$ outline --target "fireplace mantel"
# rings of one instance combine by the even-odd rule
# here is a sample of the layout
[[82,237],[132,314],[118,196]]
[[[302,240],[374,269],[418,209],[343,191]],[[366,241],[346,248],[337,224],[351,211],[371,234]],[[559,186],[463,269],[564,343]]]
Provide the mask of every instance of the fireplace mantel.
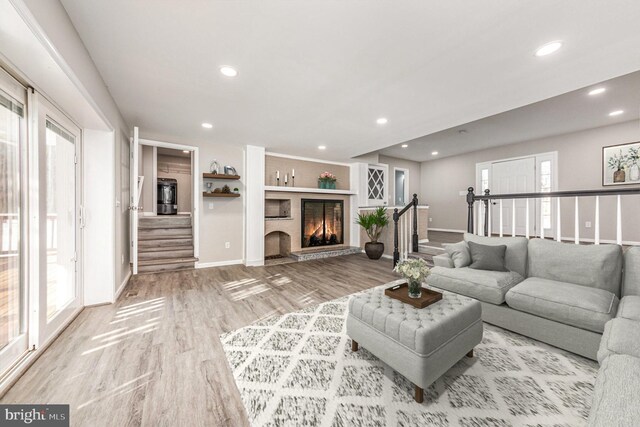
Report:
[[272,186],[265,186],[265,191],[282,192],[308,193],[322,194],[345,195],[354,195],[358,193],[350,190],[339,190],[314,188],[296,187]]

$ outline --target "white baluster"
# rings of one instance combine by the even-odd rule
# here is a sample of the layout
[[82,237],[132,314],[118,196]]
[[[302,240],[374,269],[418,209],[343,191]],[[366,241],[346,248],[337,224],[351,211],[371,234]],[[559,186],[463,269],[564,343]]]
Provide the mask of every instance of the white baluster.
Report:
[[403,260],[404,258],[404,249],[405,233],[404,226],[405,222],[405,218],[404,215],[400,217],[400,231],[399,229],[400,237],[400,249],[399,247],[400,255],[400,259]]
[[409,226],[408,228],[409,222],[409,217],[410,216],[406,215],[404,227],[405,228],[404,235],[405,236],[404,243],[404,256],[406,260],[408,257],[408,253],[409,237],[408,232]]
[[501,198],[499,201],[499,236],[502,237],[503,237],[503,201]]
[[478,223],[476,231],[476,234],[481,236],[484,235],[483,225],[484,219],[483,221],[484,212],[483,205],[484,203],[482,201],[477,204],[478,208],[478,213],[477,215]]
[[580,225],[579,212],[579,201],[578,197],[575,197],[575,217],[574,221],[575,223],[574,228],[574,232],[575,244],[579,244],[580,243],[579,234]]
[[492,205],[493,207],[491,200],[489,200],[488,220],[488,232],[487,236],[490,237],[492,236]]
[[540,232],[539,234],[541,239],[544,239],[544,216],[542,206],[542,199],[540,199]]
[[599,225],[600,219],[599,196],[596,196],[595,211],[595,244],[598,245],[600,244],[600,223]]
[[412,253],[413,251],[413,239],[412,241],[413,235],[413,209],[410,209],[408,213],[409,214],[408,219],[409,217],[409,228],[410,228],[408,236],[408,243],[409,241],[408,248],[408,253]]
[[561,240],[561,198],[558,197],[557,200],[557,230],[556,241],[560,242]]
[[512,202],[512,237],[515,237],[516,233],[516,199],[513,199]]
[[616,240],[618,245],[622,245],[622,223],[621,202],[621,196],[619,195],[618,194],[617,199],[617,235]]
[[528,240],[530,236],[530,219],[529,204],[529,200],[527,197],[525,205],[526,209],[525,218],[526,222],[525,231],[525,236]]

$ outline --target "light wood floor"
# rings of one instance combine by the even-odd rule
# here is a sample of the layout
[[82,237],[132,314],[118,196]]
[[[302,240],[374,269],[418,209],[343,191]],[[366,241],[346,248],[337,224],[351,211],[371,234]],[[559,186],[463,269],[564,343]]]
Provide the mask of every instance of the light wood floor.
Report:
[[140,275],[133,278],[116,304],[85,309],[2,399],[2,403],[63,403],[71,405],[71,424],[75,426],[135,426],[139,425],[240,426],[248,424],[240,398],[224,355],[219,335],[250,324],[260,319],[293,311],[309,305],[333,299],[395,279],[390,260],[371,261],[363,254],[266,267],[247,268],[240,266]]

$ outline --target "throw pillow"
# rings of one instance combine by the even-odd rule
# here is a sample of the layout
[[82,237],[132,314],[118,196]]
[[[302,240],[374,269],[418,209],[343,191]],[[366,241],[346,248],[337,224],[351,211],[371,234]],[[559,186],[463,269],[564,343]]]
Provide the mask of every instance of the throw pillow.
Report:
[[471,256],[466,242],[462,241],[461,242],[450,244],[443,244],[443,247],[446,251],[452,260],[455,268],[468,267],[471,263]]
[[469,241],[468,244],[472,262],[468,267],[474,269],[496,271],[508,271],[505,267],[505,261],[506,245],[484,245]]

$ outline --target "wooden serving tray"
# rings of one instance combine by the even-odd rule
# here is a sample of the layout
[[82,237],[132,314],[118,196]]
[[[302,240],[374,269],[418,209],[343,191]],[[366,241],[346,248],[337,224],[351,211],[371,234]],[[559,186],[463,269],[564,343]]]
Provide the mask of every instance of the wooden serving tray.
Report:
[[399,285],[395,285],[389,288],[385,289],[385,295],[411,305],[419,309],[424,308],[442,299],[442,293],[426,288],[422,288],[422,294],[420,298],[410,298],[408,295],[408,283],[404,283]]

